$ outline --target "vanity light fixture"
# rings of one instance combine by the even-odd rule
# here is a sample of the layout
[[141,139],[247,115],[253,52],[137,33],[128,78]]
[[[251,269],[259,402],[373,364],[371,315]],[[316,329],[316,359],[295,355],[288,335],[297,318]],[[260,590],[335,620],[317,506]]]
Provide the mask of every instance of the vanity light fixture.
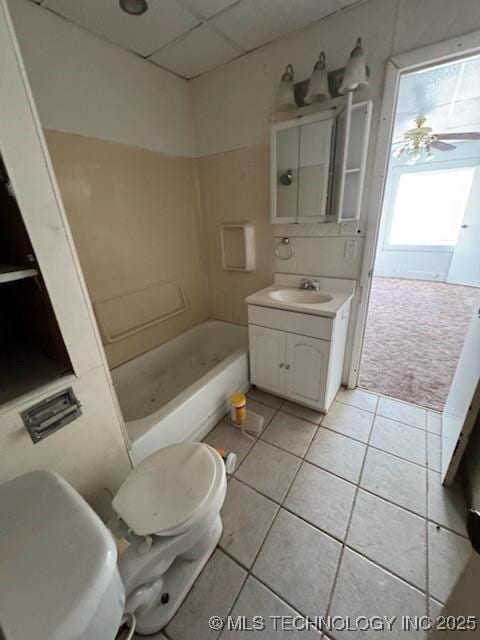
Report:
[[282,111],[286,110],[295,109],[297,106],[295,99],[294,88],[294,70],[292,65],[288,64],[281,78],[281,81],[278,88],[276,101],[278,110]]
[[356,90],[360,85],[367,86],[369,82],[369,70],[365,60],[362,44],[362,40],[359,36],[356,41],[356,45],[352,51],[346,66],[343,79],[339,91],[340,94],[346,94],[347,92]]
[[319,56],[319,58],[315,65],[310,79],[308,92],[304,99],[304,101],[308,104],[331,98],[325,61],[325,53],[322,51]]
[[147,0],[119,0],[119,5],[123,11],[130,15],[136,16],[144,14],[148,9],[148,5]]

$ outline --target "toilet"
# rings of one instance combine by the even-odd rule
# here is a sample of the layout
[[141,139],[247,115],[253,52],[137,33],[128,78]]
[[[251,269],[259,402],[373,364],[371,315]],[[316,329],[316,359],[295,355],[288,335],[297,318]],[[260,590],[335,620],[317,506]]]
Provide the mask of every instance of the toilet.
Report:
[[[136,634],[153,634],[163,628],[174,615],[219,541],[222,531],[220,512],[225,496],[227,484],[224,463],[218,452],[205,443],[182,442],[159,450],[134,468],[121,486],[112,503],[114,513],[108,529],[91,508],[69,484],[54,472],[38,471],[21,476],[0,486],[0,565],[3,571],[0,586],[0,637],[13,640],[113,640],[125,618],[134,621]],[[117,546],[111,533],[124,540],[127,547],[118,557]]]

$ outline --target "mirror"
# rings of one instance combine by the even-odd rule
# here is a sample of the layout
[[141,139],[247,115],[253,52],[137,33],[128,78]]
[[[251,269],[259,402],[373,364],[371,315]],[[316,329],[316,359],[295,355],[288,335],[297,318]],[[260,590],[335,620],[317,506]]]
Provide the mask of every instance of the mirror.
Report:
[[330,111],[303,119],[274,124],[272,128],[271,153],[272,209],[272,222],[309,222],[325,217],[327,213],[332,154],[335,119]]

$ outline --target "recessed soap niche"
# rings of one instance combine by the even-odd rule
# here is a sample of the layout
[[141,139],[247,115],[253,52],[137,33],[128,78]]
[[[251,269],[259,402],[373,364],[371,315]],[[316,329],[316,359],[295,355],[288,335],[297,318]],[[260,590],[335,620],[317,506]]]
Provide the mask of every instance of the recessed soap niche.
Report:
[[229,223],[227,224],[222,224],[220,228],[221,253],[222,257],[222,266],[224,270],[247,272],[255,271],[255,234],[254,225],[250,223]]

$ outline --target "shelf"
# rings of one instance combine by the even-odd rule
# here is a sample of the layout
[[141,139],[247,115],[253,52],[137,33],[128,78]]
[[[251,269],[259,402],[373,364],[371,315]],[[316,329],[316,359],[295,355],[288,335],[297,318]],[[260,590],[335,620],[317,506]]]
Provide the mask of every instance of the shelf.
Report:
[[37,269],[32,268],[18,267],[10,265],[0,264],[0,284],[14,281],[35,276],[38,275]]

